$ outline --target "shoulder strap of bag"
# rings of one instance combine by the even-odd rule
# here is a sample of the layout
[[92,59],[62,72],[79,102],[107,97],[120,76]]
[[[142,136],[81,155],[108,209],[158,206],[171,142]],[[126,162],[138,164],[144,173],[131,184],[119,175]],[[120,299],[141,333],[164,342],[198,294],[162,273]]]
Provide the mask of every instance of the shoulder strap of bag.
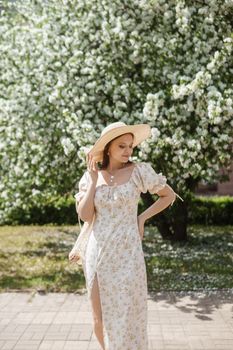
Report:
[[80,230],[81,232],[82,227],[79,215],[78,213],[78,218]]

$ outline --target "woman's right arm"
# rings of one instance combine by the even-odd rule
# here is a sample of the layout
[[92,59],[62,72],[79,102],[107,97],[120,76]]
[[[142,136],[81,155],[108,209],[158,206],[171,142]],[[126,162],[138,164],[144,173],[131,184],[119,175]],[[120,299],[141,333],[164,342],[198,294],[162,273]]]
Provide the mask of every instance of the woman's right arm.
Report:
[[88,185],[87,190],[83,198],[78,202],[76,200],[76,210],[80,217],[82,221],[92,222],[95,210],[94,205],[94,198],[96,189],[96,185],[98,177],[98,169],[96,163],[94,161],[92,156],[88,154],[87,157],[87,166],[89,173],[88,175],[89,177]]
[[88,187],[84,197],[79,201],[76,201],[76,210],[82,221],[92,222],[90,221],[92,221],[95,210],[94,207],[94,197],[96,189],[96,181],[94,181],[91,179],[88,185]]

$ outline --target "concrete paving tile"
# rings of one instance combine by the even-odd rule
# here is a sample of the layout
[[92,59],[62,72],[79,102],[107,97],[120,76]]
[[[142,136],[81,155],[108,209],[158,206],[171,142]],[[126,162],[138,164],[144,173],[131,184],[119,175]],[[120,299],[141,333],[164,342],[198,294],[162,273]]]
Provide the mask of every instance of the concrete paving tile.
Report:
[[[93,320],[91,308],[86,294],[82,295],[70,293],[49,293],[44,295],[21,292],[23,293],[0,293],[0,350],[101,350],[100,346],[93,331]],[[233,350],[233,322],[232,318],[233,300],[233,290],[225,294],[220,292],[215,294],[200,292],[161,292],[148,295],[148,328],[149,350]]]
[[54,341],[47,340],[43,340],[40,344],[38,350],[52,350],[54,342]]
[[84,341],[72,342],[74,341],[67,341],[64,346],[64,349],[62,350],[87,350],[89,345],[88,342]]
[[40,345],[40,341],[36,340],[21,340],[17,342],[13,348],[13,350],[38,350],[38,349]]
[[4,342],[5,343],[1,345],[1,350],[12,350],[17,342],[17,341],[8,340]]

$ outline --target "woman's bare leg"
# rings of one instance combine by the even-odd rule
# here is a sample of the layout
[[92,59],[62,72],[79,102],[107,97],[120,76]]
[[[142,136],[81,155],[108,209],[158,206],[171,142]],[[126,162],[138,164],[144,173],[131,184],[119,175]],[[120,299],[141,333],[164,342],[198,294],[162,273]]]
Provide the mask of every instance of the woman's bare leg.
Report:
[[91,294],[91,300],[92,310],[94,322],[94,332],[103,350],[105,350],[103,336],[103,331],[102,314],[100,298],[99,291],[98,283],[97,274],[96,274],[94,279],[93,286]]

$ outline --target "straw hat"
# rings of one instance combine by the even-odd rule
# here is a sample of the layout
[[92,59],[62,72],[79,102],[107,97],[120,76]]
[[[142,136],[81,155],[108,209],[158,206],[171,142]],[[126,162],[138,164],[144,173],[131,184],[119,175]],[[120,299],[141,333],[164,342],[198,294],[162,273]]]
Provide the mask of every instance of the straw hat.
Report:
[[110,124],[102,130],[101,135],[92,147],[88,150],[87,154],[92,155],[94,161],[99,162],[103,162],[103,152],[106,144],[116,137],[126,133],[133,133],[134,137],[133,146],[134,148],[136,146],[147,138],[151,136],[151,127],[147,124],[127,125],[123,122],[115,122]]

